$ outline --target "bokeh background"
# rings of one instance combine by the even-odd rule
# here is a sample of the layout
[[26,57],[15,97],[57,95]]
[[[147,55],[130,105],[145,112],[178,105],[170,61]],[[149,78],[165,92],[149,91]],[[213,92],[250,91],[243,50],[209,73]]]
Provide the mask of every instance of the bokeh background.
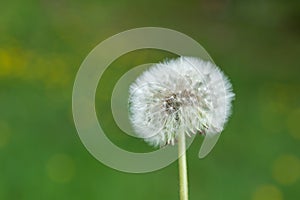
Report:
[[[233,109],[233,114],[221,138],[211,154],[203,160],[198,159],[197,154],[203,138],[198,135],[188,153],[190,199],[235,200],[285,200],[300,199],[300,74],[300,1],[264,0],[242,1],[231,0],[173,1],[122,0],[118,1],[100,0],[25,0],[2,0],[0,4],[0,200],[7,200],[74,199],[72,200],[93,199],[178,199],[178,180],[177,163],[155,172],[144,174],[127,174],[106,167],[91,156],[82,144],[74,127],[71,109],[71,100],[73,81],[81,63],[87,54],[100,42],[112,35],[131,28],[150,26],[166,27],[182,32],[192,37],[205,47],[214,60],[231,79],[236,96]],[[102,78],[97,92],[96,105],[99,119],[109,138],[122,148],[138,152],[152,151],[143,141],[131,138],[123,133],[115,124],[110,109],[110,97],[114,85],[123,74],[134,66],[149,62],[157,62],[176,55],[156,50],[143,50],[129,53],[121,57],[110,66]]]

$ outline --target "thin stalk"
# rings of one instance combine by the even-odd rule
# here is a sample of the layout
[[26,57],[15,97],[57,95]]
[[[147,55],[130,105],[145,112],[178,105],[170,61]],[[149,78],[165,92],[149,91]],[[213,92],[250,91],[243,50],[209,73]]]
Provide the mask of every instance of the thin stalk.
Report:
[[180,132],[178,138],[178,154],[179,158],[178,160],[179,172],[179,176],[180,194],[180,200],[188,200],[188,181],[187,170],[186,153],[186,149],[185,136],[184,132]]

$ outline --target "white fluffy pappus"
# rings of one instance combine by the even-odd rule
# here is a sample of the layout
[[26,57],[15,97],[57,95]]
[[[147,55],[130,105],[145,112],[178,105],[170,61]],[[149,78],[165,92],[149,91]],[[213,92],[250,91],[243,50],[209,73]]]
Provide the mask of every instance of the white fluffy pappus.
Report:
[[156,64],[152,66],[138,77],[135,82],[131,84],[129,91],[129,112],[132,125],[137,135],[153,146],[163,146],[176,143],[179,131],[181,131],[188,135],[199,133],[208,136],[220,133],[223,129],[231,112],[231,102],[235,96],[232,91],[232,87],[228,79],[216,65],[208,61],[193,57],[179,57],[179,58]]

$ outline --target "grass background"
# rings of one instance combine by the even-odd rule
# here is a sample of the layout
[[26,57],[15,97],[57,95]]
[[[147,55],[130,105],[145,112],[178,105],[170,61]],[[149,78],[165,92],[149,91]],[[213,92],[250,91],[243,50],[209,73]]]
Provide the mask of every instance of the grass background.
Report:
[[[300,175],[300,92],[299,66],[300,44],[300,1],[266,0],[240,1],[232,0],[170,1],[121,0],[117,1],[75,0],[12,0],[0,2],[0,200],[73,199],[178,199],[177,162],[159,171],[146,174],[128,174],[116,171],[101,164],[90,155],[82,144],[74,127],[71,110],[71,100],[73,81],[81,63],[90,50],[106,38],[119,32],[132,28],[147,26],[154,26],[170,28],[187,34],[204,46],[214,60],[231,79],[236,96],[233,109],[233,114],[220,140],[210,155],[202,161],[198,159],[197,154],[202,138],[198,136],[188,152],[190,199],[214,199],[219,200],[236,199],[267,200],[300,199]],[[123,148],[134,151],[147,151],[152,150],[141,141],[125,137],[113,120],[110,108],[110,94],[115,83],[126,71],[139,64],[159,61],[172,55],[165,52],[153,50],[142,50],[124,55],[114,62],[104,75],[105,87],[98,87],[96,105],[99,118],[110,139]]]

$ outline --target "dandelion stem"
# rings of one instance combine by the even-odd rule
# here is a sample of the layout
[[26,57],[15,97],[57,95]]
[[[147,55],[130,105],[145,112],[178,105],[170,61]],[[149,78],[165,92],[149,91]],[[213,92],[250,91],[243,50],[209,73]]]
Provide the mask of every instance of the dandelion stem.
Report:
[[179,176],[180,194],[180,200],[188,200],[188,180],[187,171],[186,152],[185,136],[184,132],[181,131],[179,134],[178,141],[178,152],[179,160],[178,158],[179,170]]

